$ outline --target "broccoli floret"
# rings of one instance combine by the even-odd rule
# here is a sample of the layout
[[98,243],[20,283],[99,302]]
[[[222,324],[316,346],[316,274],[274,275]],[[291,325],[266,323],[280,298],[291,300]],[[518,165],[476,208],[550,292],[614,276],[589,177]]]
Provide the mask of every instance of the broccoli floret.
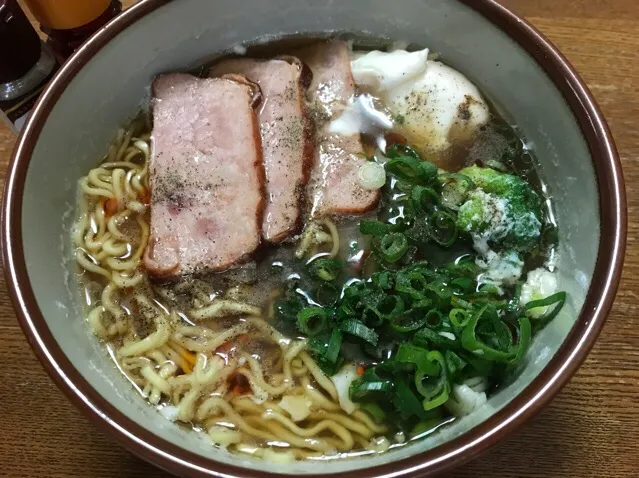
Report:
[[539,241],[542,221],[541,200],[532,187],[521,178],[486,168],[471,166],[460,171],[459,173],[471,178],[475,187],[469,194],[459,210],[457,224],[458,228],[471,234],[474,238],[489,241],[504,248],[511,248],[521,252],[529,251],[536,246]]

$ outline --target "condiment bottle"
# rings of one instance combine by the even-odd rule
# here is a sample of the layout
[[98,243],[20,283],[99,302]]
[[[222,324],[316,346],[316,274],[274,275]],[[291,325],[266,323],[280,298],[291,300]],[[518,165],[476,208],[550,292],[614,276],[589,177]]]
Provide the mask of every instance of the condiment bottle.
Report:
[[43,45],[37,33],[15,0],[0,0],[0,117],[16,132],[21,128],[41,91],[57,69],[58,65],[53,55],[47,47]]
[[51,46],[59,60],[62,61],[72,54],[86,39],[122,11],[122,3],[118,0],[23,0],[41,25],[41,29],[48,37],[47,43]]

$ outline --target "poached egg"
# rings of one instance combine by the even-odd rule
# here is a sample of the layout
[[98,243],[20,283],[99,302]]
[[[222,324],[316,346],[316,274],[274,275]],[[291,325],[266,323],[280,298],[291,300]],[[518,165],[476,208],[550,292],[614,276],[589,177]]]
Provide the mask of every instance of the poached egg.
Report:
[[489,121],[489,108],[474,84],[458,71],[440,62],[428,59],[428,48],[420,51],[410,52],[399,50],[388,52],[375,51],[354,56],[351,62],[351,67],[356,84],[366,91],[381,99],[392,114],[395,122],[399,127],[409,143],[420,149],[428,158],[437,162],[440,157],[453,146],[470,140],[478,129]]

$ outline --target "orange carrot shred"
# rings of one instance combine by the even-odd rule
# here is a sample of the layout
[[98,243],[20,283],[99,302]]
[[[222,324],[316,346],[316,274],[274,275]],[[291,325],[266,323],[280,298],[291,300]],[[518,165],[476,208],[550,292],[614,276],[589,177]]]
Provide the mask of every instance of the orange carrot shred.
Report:
[[181,354],[182,356],[185,360],[188,363],[192,366],[196,365],[195,364],[196,360],[195,354],[190,352],[183,352],[185,353]]
[[250,392],[250,385],[246,377],[237,373],[235,373],[228,378],[228,382],[231,392],[235,395],[242,395],[246,394]]
[[238,341],[244,344],[248,343],[249,339],[250,338],[248,334],[245,333],[238,336]]
[[356,372],[358,376],[362,376],[365,372],[365,367],[361,365],[357,365],[356,370]]
[[145,189],[143,193],[141,193],[140,198],[140,202],[145,205],[150,205],[150,191],[146,189]]
[[232,343],[229,341],[227,341],[223,343],[215,350],[216,355],[217,354],[226,354],[230,351],[232,347]]
[[108,199],[107,199],[104,205],[104,211],[106,216],[108,217],[112,216],[119,211],[119,206],[118,201],[114,198],[110,198]]

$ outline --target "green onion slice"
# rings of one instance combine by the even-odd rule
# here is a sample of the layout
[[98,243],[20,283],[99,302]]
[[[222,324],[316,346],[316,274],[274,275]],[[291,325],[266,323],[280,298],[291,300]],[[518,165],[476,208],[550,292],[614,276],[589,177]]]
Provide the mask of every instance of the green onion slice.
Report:
[[427,319],[425,314],[418,313],[414,309],[404,314],[391,319],[390,325],[393,330],[400,333],[406,333],[413,332],[422,328],[426,323]]
[[488,310],[488,306],[485,306],[475,312],[462,332],[461,341],[463,347],[472,354],[483,359],[507,363],[513,360],[517,353],[513,353],[512,347],[507,350],[500,350],[487,344],[479,338],[477,333],[478,325],[486,320],[490,320],[492,314]]
[[298,329],[304,334],[311,337],[317,336],[328,330],[329,320],[329,314],[326,309],[318,307],[308,307],[303,309],[298,313],[297,320]]
[[336,328],[334,328],[331,333],[330,338],[328,342],[328,346],[324,355],[324,358],[328,361],[332,363],[336,362],[340,352],[342,341],[342,334],[340,330]]
[[334,306],[339,299],[340,294],[340,290],[334,285],[328,282],[324,282],[319,285],[314,291],[312,295],[315,302],[323,306]]
[[437,372],[432,374],[432,367],[428,369],[418,369],[414,379],[416,388],[419,394],[424,397],[422,404],[425,411],[431,410],[441,405],[447,401],[450,391],[450,386],[448,380],[446,363],[444,357],[440,351],[429,351],[426,359],[437,367]]
[[425,297],[425,294],[428,287],[428,282],[422,274],[418,272],[401,272],[397,274],[395,288],[398,292],[402,292],[416,299],[421,299]]
[[342,269],[342,263],[337,260],[324,258],[320,258],[310,262],[310,269],[315,277],[319,278],[321,280],[329,282],[335,280],[339,275]]
[[412,191],[411,196],[413,207],[418,211],[422,213],[429,213],[435,210],[439,204],[439,195],[431,188],[420,186],[415,186]]
[[396,263],[408,250],[408,242],[406,237],[403,233],[388,233],[382,237],[379,242],[379,254],[381,255],[382,259],[390,263]]
[[340,324],[340,330],[351,335],[358,337],[374,346],[376,346],[378,342],[378,334],[373,330],[368,327],[360,321],[355,319],[347,319]]
[[456,220],[451,214],[444,211],[437,211],[431,215],[429,221],[429,228],[432,239],[441,246],[448,247],[452,245],[455,241],[458,233],[457,229]]
[[436,375],[439,369],[428,357],[429,350],[407,343],[402,343],[398,348],[396,355],[392,358],[396,361],[404,363],[414,364],[416,369],[420,369],[431,375]]
[[390,230],[388,225],[376,220],[360,220],[359,227],[360,233],[364,235],[381,236],[385,235]]
[[532,327],[530,321],[527,317],[524,316],[519,318],[519,334],[516,354],[511,361],[512,364],[518,363],[524,356],[529,348],[532,336]]
[[566,292],[559,292],[543,299],[531,301],[524,305],[523,312],[539,307],[547,307],[556,304],[552,309],[543,316],[534,320],[536,329],[542,328],[552,320],[559,313],[566,301]]
[[375,422],[379,424],[382,424],[386,418],[386,414],[380,406],[374,403],[364,403],[359,406],[364,412],[368,413]]
[[352,383],[349,391],[351,399],[357,401],[362,399],[372,393],[388,393],[393,391],[394,387],[392,381],[367,381],[363,378],[359,379]]
[[393,159],[402,156],[407,156],[414,159],[422,161],[421,155],[412,147],[407,145],[399,144],[393,144],[387,149],[386,154],[387,157]]
[[408,383],[401,377],[396,380],[396,390],[393,402],[398,412],[406,419],[415,416],[419,418],[425,418],[424,409],[420,401],[412,390]]

